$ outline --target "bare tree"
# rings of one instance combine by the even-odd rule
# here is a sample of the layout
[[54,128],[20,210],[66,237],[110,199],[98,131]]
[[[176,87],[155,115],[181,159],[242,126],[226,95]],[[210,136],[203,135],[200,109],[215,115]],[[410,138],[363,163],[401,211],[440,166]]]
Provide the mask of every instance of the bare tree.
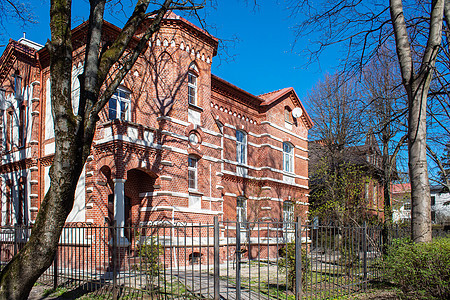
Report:
[[25,27],[26,25],[36,23],[36,21],[30,1],[8,0],[0,0],[0,27],[2,30],[0,33],[0,38],[4,39],[4,32],[8,32],[8,25],[12,22],[18,22],[21,27]]
[[[56,250],[63,225],[73,206],[76,185],[90,151],[99,115],[101,111],[134,64],[143,50],[147,47],[149,39],[159,30],[160,23],[169,10],[195,10],[201,8],[201,4],[188,0],[183,1],[171,0],[158,1],[138,0],[131,15],[113,42],[102,48],[102,29],[106,0],[90,0],[90,12],[86,43],[84,69],[80,79],[80,103],[78,112],[72,111],[71,94],[71,73],[73,61],[72,53],[73,49],[71,30],[71,0],[51,0],[50,19],[51,39],[46,45],[50,55],[51,102],[54,119],[55,137],[56,146],[54,159],[50,171],[51,185],[42,203],[31,235],[27,243],[2,271],[0,275],[0,299],[26,299],[36,280],[51,264]],[[144,22],[148,22],[134,47],[130,48],[130,43]]]
[[313,89],[309,92],[306,100],[309,105],[311,113],[314,117],[315,125],[311,131],[310,135],[313,140],[320,141],[330,152],[339,153],[346,147],[350,145],[354,145],[360,141],[363,128],[360,118],[362,111],[360,95],[356,81],[337,74],[332,75],[326,75],[323,80],[319,81]]
[[382,178],[384,194],[384,211],[385,223],[390,224],[392,221],[392,215],[390,194],[391,188],[391,181],[396,178],[396,158],[403,145],[406,144],[406,123],[407,103],[405,94],[400,88],[399,80],[400,76],[393,52],[390,49],[386,48],[377,54],[362,71],[362,80],[361,80],[364,105],[364,119],[367,120],[367,130],[375,134],[380,142],[382,159],[381,166],[383,174]]
[[319,31],[321,35],[317,42],[318,47],[310,52],[315,58],[329,45],[346,42],[347,59],[343,61],[346,69],[358,70],[375,54],[386,41],[393,40],[395,44],[403,85],[405,89],[408,101],[408,152],[412,205],[412,239],[417,242],[431,242],[431,217],[430,194],[426,154],[426,113],[428,93],[433,76],[438,52],[442,41],[442,31],[444,12],[444,5],[449,3],[443,0],[415,1],[389,0],[389,6],[383,1],[378,0],[366,1],[343,0],[338,2],[332,1],[322,1],[318,6],[313,6],[310,1],[295,2],[293,10],[294,14],[301,11],[307,14],[306,20],[299,25],[297,32],[301,35]]
[[360,86],[355,79],[349,79],[343,76],[335,74],[326,76],[323,80],[318,82],[308,95],[306,100],[310,107],[310,111],[315,121],[315,126],[311,132],[311,138],[315,141],[309,145],[310,160],[309,169],[311,190],[310,195],[311,215],[316,216],[324,221],[341,225],[355,224],[367,217],[368,205],[364,201],[364,189],[366,180],[364,171],[360,164],[352,162],[351,146],[358,145],[365,133],[361,120],[364,107],[362,106]]

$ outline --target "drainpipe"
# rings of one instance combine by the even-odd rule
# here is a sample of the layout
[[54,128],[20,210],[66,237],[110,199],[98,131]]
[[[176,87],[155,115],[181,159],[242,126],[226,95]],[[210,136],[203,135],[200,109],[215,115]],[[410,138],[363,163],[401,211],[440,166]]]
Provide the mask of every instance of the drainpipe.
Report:
[[212,173],[211,164],[210,162],[209,167],[209,190],[210,194],[209,192],[210,202],[210,211],[212,211],[212,197],[211,199],[212,195],[212,178],[211,171]]
[[[173,240],[174,236],[174,229],[175,225],[174,220],[174,208],[173,206],[171,207],[172,213],[172,221],[171,236],[171,240]],[[173,259],[176,265],[177,270],[178,268],[178,261],[175,253],[176,251],[176,246],[173,246],[172,253],[173,251]]]

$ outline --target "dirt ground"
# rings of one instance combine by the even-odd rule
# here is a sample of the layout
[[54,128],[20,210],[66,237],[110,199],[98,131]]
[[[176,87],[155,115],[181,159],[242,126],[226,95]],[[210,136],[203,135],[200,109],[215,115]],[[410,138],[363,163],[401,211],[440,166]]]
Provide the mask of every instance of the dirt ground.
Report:
[[[398,296],[396,291],[391,288],[387,287],[379,287],[381,288],[370,289],[365,293],[350,295],[345,299],[364,300],[400,300],[400,297]],[[47,296],[44,296],[45,292],[50,288],[48,286],[40,285],[36,285],[32,290],[28,299],[31,300],[70,300],[83,298],[86,299],[92,298],[87,294],[67,293],[61,296],[51,294]]]
[[376,300],[374,299],[381,300],[399,300],[400,298],[397,293],[397,292],[391,289],[377,289],[375,290],[370,290],[364,294],[354,295],[354,299],[350,296],[349,295],[349,299],[362,300]]

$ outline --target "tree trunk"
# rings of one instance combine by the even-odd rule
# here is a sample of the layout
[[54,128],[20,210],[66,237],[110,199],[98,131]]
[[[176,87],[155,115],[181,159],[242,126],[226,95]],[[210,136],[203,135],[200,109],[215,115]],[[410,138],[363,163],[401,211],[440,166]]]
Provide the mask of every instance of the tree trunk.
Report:
[[417,75],[414,71],[414,62],[403,12],[402,0],[390,0],[390,7],[391,19],[394,31],[397,52],[404,86],[407,93],[409,106],[408,125],[408,159],[411,187],[411,202],[412,206],[411,225],[411,237],[414,242],[428,242],[432,241],[431,228],[431,214],[430,191],[427,168],[426,147],[426,107],[428,92],[438,51],[441,43],[445,0],[433,0],[431,4],[429,31],[428,38]]
[[411,97],[409,104],[408,129],[408,138],[409,170],[411,186],[411,237],[414,242],[429,242],[432,240],[431,219],[431,212],[430,189],[428,177],[426,150],[426,110],[427,94],[428,88],[421,86],[414,91],[414,93],[407,96]]
[[81,135],[77,133],[77,123],[72,111],[71,96],[72,45],[71,36],[71,0],[53,0],[51,4],[50,12],[51,20],[50,24],[52,36],[51,42],[46,43],[50,53],[51,95],[52,112],[55,126],[55,154],[50,171],[51,184],[49,190],[42,203],[29,240],[24,247],[8,264],[0,275],[0,299],[14,300],[19,299],[26,299],[34,284],[41,274],[51,265],[55,255],[63,225],[73,206],[75,189],[84,164],[83,156],[79,154],[82,147]]

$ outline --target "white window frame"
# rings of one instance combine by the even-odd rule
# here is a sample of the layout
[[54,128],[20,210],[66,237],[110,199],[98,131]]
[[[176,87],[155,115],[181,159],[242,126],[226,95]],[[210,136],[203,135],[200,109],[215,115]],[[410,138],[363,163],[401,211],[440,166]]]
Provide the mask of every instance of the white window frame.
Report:
[[287,142],[283,142],[283,170],[288,173],[294,174],[294,147],[291,143]]
[[292,114],[292,110],[288,107],[285,107],[284,114],[284,118],[286,123],[292,124],[294,123]]
[[376,183],[374,181],[373,186],[372,203],[373,207],[377,207],[378,203],[378,191]]
[[285,201],[283,204],[283,225],[285,229],[293,229],[294,227],[294,206],[293,202],[289,201]]
[[194,72],[190,71],[188,73],[188,102],[189,104],[197,106],[198,90],[198,77]]
[[[197,158],[193,156],[188,156],[188,189],[191,190],[197,190],[198,188],[198,158]],[[191,187],[191,183],[192,181],[194,185],[192,186]],[[193,177],[191,179],[191,175],[192,173]]]
[[[130,119],[130,112],[131,96],[131,92],[128,90],[122,87],[118,87],[116,91],[110,99],[109,101],[108,114],[108,120],[116,120],[116,119],[124,121],[129,121]],[[111,107],[111,103],[114,103],[114,101],[116,106],[115,111],[115,117],[111,117],[111,111],[112,111]],[[123,108],[121,104],[126,104],[126,109],[125,113],[122,112]],[[123,97],[121,94],[122,93],[126,96],[127,94],[127,97]]]
[[237,213],[236,217],[236,221],[241,223],[241,224],[246,222],[247,220],[247,198],[243,196],[238,196],[236,200],[236,213]]
[[22,99],[22,78],[20,75],[16,74],[15,76],[14,74],[14,95],[15,99]]
[[247,135],[244,131],[238,130],[236,132],[236,160],[238,164],[247,164]]

